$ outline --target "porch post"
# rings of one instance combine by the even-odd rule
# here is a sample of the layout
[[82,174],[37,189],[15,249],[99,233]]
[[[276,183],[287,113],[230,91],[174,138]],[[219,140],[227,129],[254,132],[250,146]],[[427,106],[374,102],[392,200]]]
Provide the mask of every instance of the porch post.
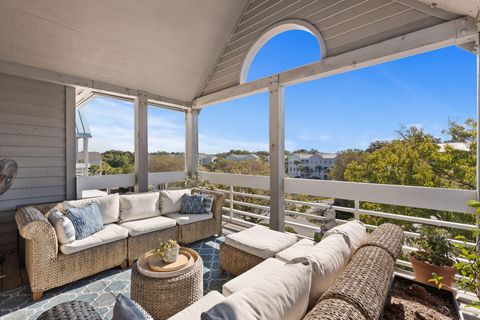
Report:
[[185,113],[186,131],[186,141],[185,148],[186,146],[185,155],[185,170],[189,176],[193,176],[197,174],[198,160],[198,122],[199,110],[190,109]]
[[281,231],[285,231],[285,195],[284,188],[285,166],[284,128],[284,87],[280,86],[278,75],[271,77],[271,81],[269,85],[269,145],[270,167],[270,228],[274,230]]
[[147,93],[139,90],[139,94],[134,99],[135,112],[134,114],[135,122],[135,139],[134,164],[136,181],[135,186],[135,192],[144,192],[148,191],[148,102]]
[[[477,182],[476,189],[477,197],[477,201],[480,201],[480,138],[480,82],[480,32],[476,42],[476,47],[477,69],[477,123],[476,130],[477,138],[476,142],[477,150],[476,172],[477,178],[476,176]],[[476,223],[479,224],[478,218]]]

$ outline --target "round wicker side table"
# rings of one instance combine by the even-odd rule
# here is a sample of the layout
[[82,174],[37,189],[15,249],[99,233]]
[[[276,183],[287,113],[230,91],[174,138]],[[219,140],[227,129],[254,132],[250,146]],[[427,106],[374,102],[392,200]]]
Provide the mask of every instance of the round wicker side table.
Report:
[[184,274],[167,278],[155,278],[145,276],[138,271],[136,262],[131,269],[131,298],[139,304],[156,320],[167,319],[200,299],[203,295],[203,263],[200,255],[191,270]]

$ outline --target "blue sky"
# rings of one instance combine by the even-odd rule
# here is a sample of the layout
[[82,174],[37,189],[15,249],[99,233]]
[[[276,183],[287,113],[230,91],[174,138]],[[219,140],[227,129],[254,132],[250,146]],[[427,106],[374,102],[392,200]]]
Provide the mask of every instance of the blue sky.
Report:
[[[449,118],[462,122],[467,118],[475,116],[476,104],[476,77],[475,56],[455,47],[451,47],[355,71],[286,88],[285,103],[286,149],[291,150],[302,148],[314,148],[327,152],[334,152],[349,148],[366,148],[371,141],[392,139],[401,125],[414,125],[441,138],[441,130],[446,127]],[[268,94],[260,94],[209,107],[201,111],[199,128],[200,152],[214,153],[235,149],[268,150]],[[84,108],[94,137],[91,141],[91,150],[102,151],[109,149],[133,150],[133,107],[131,103],[105,98],[98,98]],[[314,36],[302,31],[290,31],[279,35],[268,42],[258,53],[251,66],[248,81],[319,60],[319,48]],[[152,107],[149,111],[149,151],[184,151],[184,114]]]

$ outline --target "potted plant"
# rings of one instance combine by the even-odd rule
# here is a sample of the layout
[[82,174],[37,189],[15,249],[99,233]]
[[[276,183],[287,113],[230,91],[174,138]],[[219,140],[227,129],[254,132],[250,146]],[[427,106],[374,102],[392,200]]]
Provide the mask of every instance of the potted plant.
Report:
[[412,251],[409,255],[409,261],[411,262],[416,280],[426,284],[432,284],[432,282],[441,287],[443,285],[449,288],[451,287],[457,270],[454,266],[455,261],[452,258],[454,248],[453,244],[449,241],[450,235],[448,231],[442,228],[437,228],[424,226],[421,230],[419,239],[413,241],[413,245],[419,251]]
[[[462,276],[458,281],[459,285],[466,290],[476,293],[477,296],[480,300],[480,242],[479,240],[480,230],[478,227],[473,231],[473,235],[477,240],[477,246],[469,245],[468,246],[466,237],[460,235],[454,238],[463,242],[455,244],[455,249],[457,256],[456,261],[454,265],[458,272]],[[470,206],[476,208],[478,222],[480,215],[480,202],[472,200],[466,203]],[[479,302],[473,302],[470,306],[480,309],[480,305]]]
[[155,255],[159,258],[160,258],[165,262],[171,263],[176,261],[178,256],[180,246],[178,245],[177,241],[169,239],[171,240],[161,241],[160,241],[159,245],[154,249]]

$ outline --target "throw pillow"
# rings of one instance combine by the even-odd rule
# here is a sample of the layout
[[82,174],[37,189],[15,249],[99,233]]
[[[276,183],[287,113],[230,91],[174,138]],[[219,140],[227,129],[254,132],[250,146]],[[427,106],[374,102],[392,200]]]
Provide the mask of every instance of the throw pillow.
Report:
[[203,197],[204,207],[204,213],[206,214],[210,214],[212,211],[214,196],[210,194],[202,192],[196,192],[193,194],[197,194]]
[[182,208],[182,198],[184,194],[191,195],[191,189],[182,189],[180,190],[166,190],[160,191],[160,207],[162,215],[170,213],[177,213],[181,212]]
[[158,216],[160,215],[159,202],[159,192],[147,192],[145,193],[141,193],[121,195],[120,198],[120,219],[122,222],[142,219]]
[[240,319],[256,319],[260,320],[267,319],[278,319],[299,320],[306,316],[312,272],[310,264],[305,259],[296,263],[290,263],[278,268],[265,276],[263,279],[253,283],[250,287],[242,289],[234,293],[207,311],[201,314],[201,320]]
[[71,220],[75,229],[76,236],[76,240],[80,240],[86,238],[95,233],[103,229],[102,217],[96,204],[95,203],[91,203],[82,208],[70,208],[66,209],[65,215]]
[[182,208],[181,213],[184,214],[203,214],[205,210],[204,206],[203,197],[197,194],[191,195],[184,194],[182,198]]
[[129,298],[123,295],[124,294],[120,294],[116,297],[116,301],[113,310],[113,315],[112,320],[149,320],[153,318],[138,304]]
[[67,244],[75,241],[76,237],[75,229],[73,224],[71,220],[65,216],[57,209],[51,211],[48,216],[48,219],[54,228],[57,236],[58,242],[61,244]]

